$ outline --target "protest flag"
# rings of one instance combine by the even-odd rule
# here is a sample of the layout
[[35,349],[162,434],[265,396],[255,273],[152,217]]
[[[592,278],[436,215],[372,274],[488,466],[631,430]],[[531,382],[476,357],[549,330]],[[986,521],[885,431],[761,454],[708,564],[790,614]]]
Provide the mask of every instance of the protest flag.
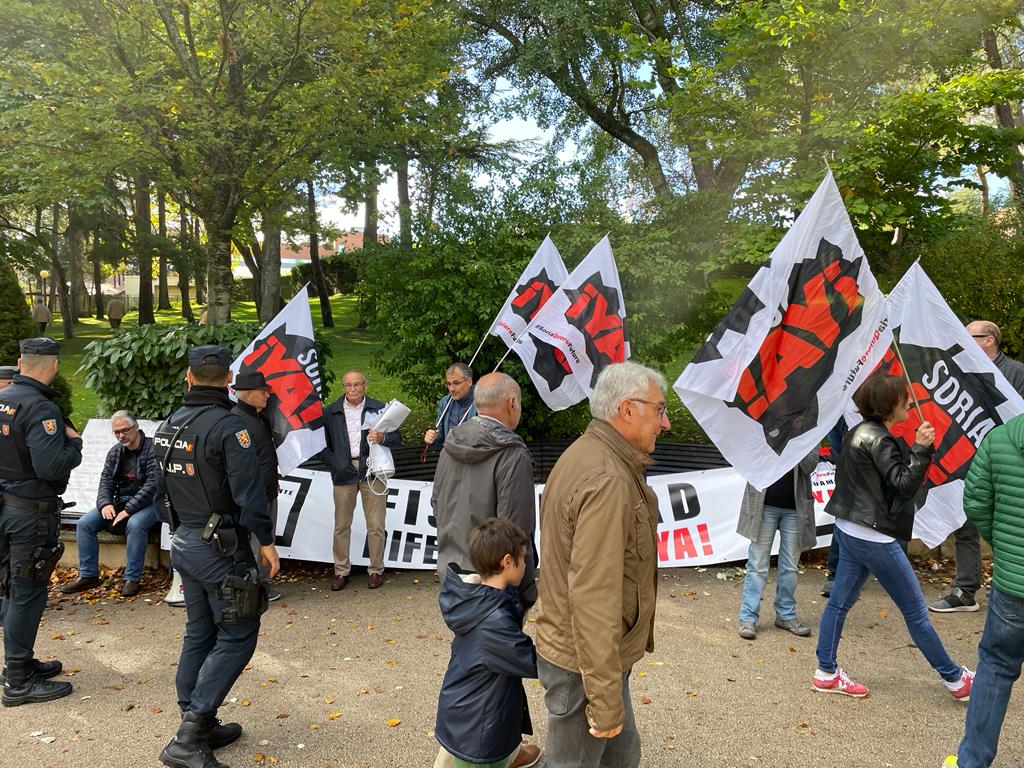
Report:
[[321,396],[321,381],[306,286],[304,286],[238,357],[230,366],[235,373],[262,372],[273,393],[265,410],[271,422],[277,447],[280,474],[285,475],[303,462],[320,452],[326,444]]
[[[892,432],[909,446],[913,444],[922,417],[935,427],[935,452],[917,497],[914,536],[933,549],[966,520],[962,507],[965,477],[977,449],[990,430],[1024,411],[1024,400],[972,338],[919,264],[914,263],[888,296],[888,318],[901,355],[890,349],[880,364],[881,371],[907,377],[921,412],[911,412],[908,419],[892,426]],[[847,420],[853,424],[860,419],[850,408]]]
[[607,236],[605,236],[590,252],[535,314],[525,333],[532,344],[515,344],[512,348],[520,356],[540,395],[552,410],[562,410],[588,397],[601,370],[609,364],[624,361],[630,357],[630,346],[626,334],[624,302],[618,272]]
[[790,470],[817,445],[842,415],[845,406],[862,380],[874,369],[891,341],[884,298],[870,270],[830,171],[793,225],[674,384],[677,393],[725,457],[750,484],[762,490]]

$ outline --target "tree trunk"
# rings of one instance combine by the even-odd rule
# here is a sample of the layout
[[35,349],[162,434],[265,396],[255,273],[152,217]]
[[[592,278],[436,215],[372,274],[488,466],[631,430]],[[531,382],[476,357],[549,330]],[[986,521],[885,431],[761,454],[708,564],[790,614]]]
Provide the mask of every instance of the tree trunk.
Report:
[[70,283],[70,304],[72,315],[72,323],[77,324],[81,312],[88,313],[88,296],[84,289],[83,269],[84,259],[84,240],[86,232],[85,222],[77,209],[73,206],[69,206],[69,216],[68,225],[65,231],[65,241],[68,255]]
[[217,221],[203,220],[207,236],[207,248],[208,260],[206,277],[208,291],[207,300],[207,325],[224,325],[230,321],[233,280],[231,268],[231,239],[229,229],[221,226]]
[[398,210],[400,233],[400,248],[408,254],[412,249],[412,212],[409,189],[409,159],[408,154],[403,152],[397,164],[396,170],[397,176]]
[[[207,272],[206,263],[196,265],[193,269],[193,276],[195,281],[196,291],[196,300],[198,304],[207,305]],[[193,236],[196,247],[200,243],[201,231],[200,221],[197,218],[193,220]]]
[[986,171],[980,166],[976,166],[976,172],[979,179],[981,196],[981,214],[983,218],[987,218],[990,214],[990,189]]
[[139,325],[155,323],[153,306],[151,204],[150,191],[150,181],[147,173],[138,173],[135,178],[133,214],[135,229],[135,242],[139,276],[138,321]]
[[177,264],[179,291],[181,295],[181,315],[190,324],[195,322],[189,294],[189,283],[191,272],[189,240],[189,224],[183,203],[180,207],[179,244],[179,250],[181,255]]
[[280,204],[269,205],[261,212],[263,241],[261,251],[262,295],[260,304],[259,317],[260,321],[265,323],[270,321],[282,307],[281,286],[281,237],[282,233],[281,218],[285,207]]
[[328,328],[334,327],[329,295],[321,264],[319,253],[318,220],[317,215],[313,181],[307,178],[306,182],[307,192],[307,209],[309,244],[311,264],[314,280],[319,299],[323,327]]
[[235,247],[242,256],[245,264],[252,276],[252,293],[257,312],[257,316],[261,316],[262,287],[262,273],[260,264],[261,256],[261,246],[255,235],[251,220],[247,220],[246,224],[247,236],[245,240],[234,239]]
[[59,224],[60,210],[59,205],[55,204],[52,207],[52,217],[53,229],[51,235],[51,290],[56,289],[59,300],[64,336],[65,340],[74,337],[74,327],[73,310],[71,304],[65,270],[59,258]]
[[90,259],[92,267],[92,278],[94,294],[93,298],[96,319],[100,320],[104,319],[104,307],[102,293],[102,283],[101,260],[103,237],[103,225],[102,220],[97,220],[97,225],[93,235],[93,246]]
[[158,222],[158,232],[160,239],[160,245],[158,275],[158,310],[163,311],[168,311],[173,309],[169,298],[168,267],[166,249],[167,239],[166,216],[166,193],[161,189],[157,189]]
[[[1019,152],[1019,145],[1014,151],[1014,158],[1010,162],[1007,171],[1007,178],[1014,201],[1019,204],[1024,200],[1024,159]],[[987,29],[983,35],[983,45],[990,67],[994,70],[1000,70],[1004,68],[1001,54],[998,47],[998,41],[994,29]],[[999,127],[1006,131],[1011,131],[1017,128],[1012,106],[1006,102],[995,105],[995,113]]]
[[378,184],[376,167],[373,162],[367,161],[364,166],[365,202],[365,218],[363,247],[367,252],[378,243]]

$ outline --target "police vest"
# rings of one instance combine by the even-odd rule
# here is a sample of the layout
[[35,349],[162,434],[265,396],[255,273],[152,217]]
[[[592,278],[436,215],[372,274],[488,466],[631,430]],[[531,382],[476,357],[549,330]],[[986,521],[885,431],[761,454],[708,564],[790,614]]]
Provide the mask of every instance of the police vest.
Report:
[[[204,526],[213,511],[221,514],[229,525],[238,519],[239,509],[231,493],[226,472],[211,465],[207,459],[207,446],[211,433],[219,422],[232,415],[230,411],[218,406],[186,406],[161,425],[154,438],[155,454],[163,475],[166,489],[179,521],[188,527]],[[202,408],[206,409],[179,432],[178,428]]]
[[14,384],[0,392],[0,479],[12,481],[32,480],[37,477],[32,466],[31,457],[27,443],[27,414],[31,409],[30,404],[36,401],[48,399],[41,393],[29,387]]

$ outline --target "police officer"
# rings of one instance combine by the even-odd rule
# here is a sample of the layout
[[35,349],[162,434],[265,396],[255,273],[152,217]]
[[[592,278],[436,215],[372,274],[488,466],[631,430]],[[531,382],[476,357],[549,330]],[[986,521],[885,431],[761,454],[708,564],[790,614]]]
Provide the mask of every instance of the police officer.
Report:
[[236,740],[243,729],[236,723],[221,724],[216,718],[217,709],[251,658],[256,647],[261,614],[266,608],[266,594],[248,542],[250,532],[260,541],[259,555],[273,577],[279,566],[267,500],[251,436],[244,422],[229,409],[233,406],[228,396],[231,354],[223,347],[208,345],[190,348],[186,378],[190,388],[181,407],[158,429],[154,442],[166,502],[158,507],[174,531],[171,546],[171,564],[181,576],[187,615],[183,645],[176,675],[177,694],[183,717],[178,733],[159,755],[163,764],[180,768],[221,768],[212,751]]
[[49,680],[62,670],[60,661],[41,662],[33,657],[35,639],[46,603],[49,579],[64,549],[58,538],[61,503],[58,496],[65,491],[71,471],[81,463],[82,440],[78,433],[64,422],[59,408],[53,401],[56,393],[50,386],[58,371],[60,344],[49,338],[35,338],[20,341],[20,374],[13,378],[14,383],[0,391],[0,490],[3,496],[0,511],[0,594],[4,594],[4,649],[6,670],[1,704],[9,706],[50,701],[71,694],[72,684]]
[[0,390],[4,389],[13,384],[13,378],[18,372],[17,366],[10,366],[6,365],[4,366],[0,366]]

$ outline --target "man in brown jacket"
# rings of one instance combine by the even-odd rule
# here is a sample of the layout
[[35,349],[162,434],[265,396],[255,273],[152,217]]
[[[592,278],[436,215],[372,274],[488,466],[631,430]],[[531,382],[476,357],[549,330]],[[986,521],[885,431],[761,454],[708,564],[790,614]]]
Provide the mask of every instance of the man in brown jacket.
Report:
[[555,465],[541,498],[541,547],[540,612],[537,622],[538,671],[549,713],[546,765],[550,768],[601,766],[605,768],[636,768],[640,763],[640,738],[635,725],[628,684],[631,666],[652,650],[656,589],[658,504],[644,477],[657,436],[670,426],[666,415],[665,380],[659,372],[627,361],[607,367],[599,377],[589,402],[593,419],[584,434],[570,446]]

